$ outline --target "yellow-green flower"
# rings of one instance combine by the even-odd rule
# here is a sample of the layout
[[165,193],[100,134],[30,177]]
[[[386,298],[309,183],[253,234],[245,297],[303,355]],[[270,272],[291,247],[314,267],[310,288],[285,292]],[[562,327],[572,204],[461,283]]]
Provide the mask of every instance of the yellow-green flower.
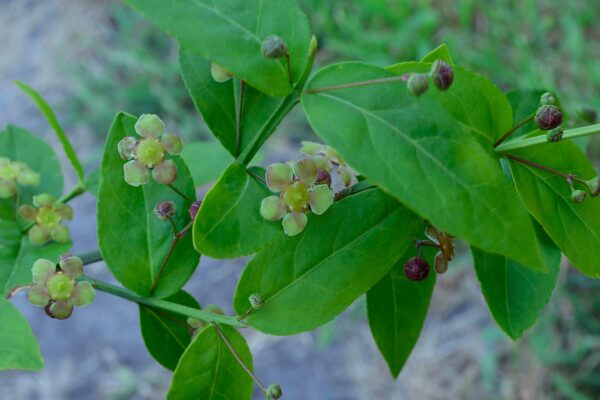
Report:
[[49,194],[41,194],[33,197],[33,205],[23,205],[19,208],[19,212],[22,218],[26,221],[35,223],[28,231],[29,238],[32,244],[37,245],[42,245],[51,240],[60,243],[66,243],[71,240],[68,227],[63,224],[63,221],[70,221],[73,217],[73,210],[68,204],[59,203],[55,197]]
[[38,186],[40,182],[40,175],[34,171],[25,163],[17,161],[12,161],[9,159],[4,157],[0,157],[0,198],[9,198],[14,196],[17,192],[17,184],[25,186]]

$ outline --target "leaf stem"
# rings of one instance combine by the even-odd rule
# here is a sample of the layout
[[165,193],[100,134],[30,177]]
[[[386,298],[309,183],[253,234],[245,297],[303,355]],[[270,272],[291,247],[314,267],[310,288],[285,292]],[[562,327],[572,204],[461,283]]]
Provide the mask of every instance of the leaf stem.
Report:
[[363,81],[349,83],[343,84],[320,87],[321,88],[308,89],[304,92],[309,94],[313,94],[331,91],[343,89],[381,84],[397,82],[403,82],[405,77],[399,76],[394,76],[392,77],[382,78]]
[[245,371],[254,381],[261,390],[266,394],[267,389],[259,380],[256,376],[246,365],[230,343],[229,341],[218,325],[213,322],[211,325],[228,348],[234,357],[240,365]]
[[[501,145],[496,148],[496,152],[500,153],[504,153],[515,150],[529,147],[541,144],[548,143],[547,139],[545,135],[537,136],[508,142]],[[566,130],[563,133],[563,140],[568,139],[572,139],[600,133],[600,124],[587,126]]]
[[586,185],[586,181],[572,174],[564,173],[550,167],[542,165],[532,161],[521,158],[511,154],[506,154],[506,157],[517,162],[545,171],[563,178],[568,182],[575,181]]
[[82,276],[77,280],[89,282],[97,290],[149,307],[159,309],[180,315],[197,319],[209,323],[217,323],[240,328],[247,326],[234,317],[215,314],[209,312],[154,298],[148,298],[140,296],[130,291],[90,277]]
[[[181,231],[174,233],[173,240],[167,255],[164,260],[160,268],[151,288],[150,292],[153,294],[157,287],[162,274],[167,264],[170,259],[179,240],[185,236],[191,227],[194,221],[190,221]],[[172,220],[171,218],[171,222],[174,223]]]
[[240,152],[241,144],[242,119],[245,90],[245,81],[240,79],[240,91],[239,95],[238,106],[236,116],[236,146],[235,155],[238,156]]
[[173,191],[181,197],[188,201],[192,202],[196,201],[182,192],[178,189],[172,184],[168,184],[165,186],[167,186]]
[[535,118],[535,113],[533,113],[527,117],[520,122],[503,135],[494,145],[494,149],[500,145],[507,139],[516,131],[523,126]]

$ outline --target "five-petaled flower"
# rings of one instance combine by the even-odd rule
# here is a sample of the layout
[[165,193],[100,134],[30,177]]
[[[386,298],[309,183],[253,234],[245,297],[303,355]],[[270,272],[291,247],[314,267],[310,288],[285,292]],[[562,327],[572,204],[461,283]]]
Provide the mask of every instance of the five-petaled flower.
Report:
[[19,213],[24,220],[35,223],[28,231],[29,238],[32,244],[37,245],[43,245],[52,239],[56,242],[61,243],[66,243],[71,240],[68,227],[62,224],[63,221],[70,221],[73,217],[73,210],[69,205],[58,202],[54,196],[49,194],[41,194],[33,197],[33,206],[29,205],[22,205],[19,209]]
[[13,196],[17,193],[17,184],[25,186],[38,186],[40,183],[40,175],[34,171],[25,163],[17,161],[12,161],[9,159],[4,157],[0,157],[0,198],[9,198]]

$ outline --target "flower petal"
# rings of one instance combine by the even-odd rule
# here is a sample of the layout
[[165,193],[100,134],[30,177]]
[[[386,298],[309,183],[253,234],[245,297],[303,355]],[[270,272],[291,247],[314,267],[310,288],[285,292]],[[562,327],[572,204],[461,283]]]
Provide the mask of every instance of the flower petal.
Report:
[[178,135],[172,133],[168,133],[161,136],[160,141],[168,153],[172,155],[180,155],[182,151],[183,147],[183,142],[182,138]]
[[32,282],[36,285],[45,286],[48,280],[56,271],[56,264],[48,259],[39,259],[34,262],[31,270],[32,272]]
[[76,287],[73,296],[73,304],[77,307],[83,307],[92,303],[95,298],[95,292],[92,286],[89,282],[79,282]]
[[296,175],[300,181],[310,186],[314,184],[317,178],[318,172],[317,165],[313,159],[309,158],[304,158],[297,161],[294,168]]
[[70,255],[66,257],[60,259],[59,264],[60,267],[63,272],[68,275],[75,278],[83,275],[83,264],[82,260],[78,257]]
[[147,184],[149,180],[149,173],[146,167],[139,162],[135,160],[131,160],[124,165],[124,180],[130,185],[136,187],[142,185]]
[[177,167],[174,161],[170,160],[165,160],[154,167],[152,171],[152,175],[155,180],[160,183],[165,184],[170,184],[176,180],[177,176]]
[[304,213],[298,212],[288,213],[283,219],[282,224],[285,234],[289,236],[294,236],[300,233],[305,229],[307,222],[307,217]]
[[125,137],[119,141],[118,146],[118,150],[119,154],[122,159],[127,160],[131,159],[134,155],[137,142],[137,139],[134,137]]
[[289,165],[281,163],[271,164],[267,169],[266,174],[266,182],[269,189],[274,192],[281,192],[291,184],[293,180],[293,169]]
[[143,137],[151,138],[155,138],[159,136],[164,132],[165,126],[164,122],[155,114],[142,114],[138,119],[135,125],[135,129],[138,134]]
[[334,200],[334,194],[330,187],[326,185],[318,185],[313,188],[310,197],[310,204],[311,210],[315,215],[320,215],[326,212],[329,207],[333,204]]
[[270,196],[263,199],[261,203],[260,210],[261,216],[265,219],[271,221],[276,221],[281,219],[285,215],[287,211],[285,205],[282,201],[279,196]]

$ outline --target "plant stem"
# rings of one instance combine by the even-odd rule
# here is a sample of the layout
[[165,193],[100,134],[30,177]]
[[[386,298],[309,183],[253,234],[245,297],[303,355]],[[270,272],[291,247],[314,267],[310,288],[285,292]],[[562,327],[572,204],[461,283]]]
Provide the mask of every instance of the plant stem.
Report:
[[230,343],[227,338],[222,331],[219,326],[213,323],[211,324],[221,339],[223,341],[239,364],[245,371],[254,381],[261,390],[265,393],[267,392],[267,388],[263,385],[255,375],[246,365]]
[[186,200],[192,202],[196,201],[182,192],[173,185],[171,184],[167,184],[168,187],[173,191]]
[[359,87],[372,85],[389,83],[394,82],[402,82],[404,78],[401,76],[396,76],[392,77],[382,78],[364,81],[335,85],[327,86],[319,88],[309,89],[305,91],[305,93],[314,94],[324,92],[337,90],[349,88]]
[[[547,139],[545,135],[528,138],[519,140],[515,140],[501,145],[496,148],[496,152],[500,153],[504,153],[515,150],[529,147],[540,144],[547,143]],[[571,129],[563,132],[563,140],[568,139],[572,139],[600,133],[600,124],[599,124]]]
[[58,199],[58,203],[66,203],[75,198],[85,193],[85,188],[79,184],[78,184],[69,192],[60,198]]
[[506,157],[517,162],[545,171],[563,178],[569,182],[576,181],[583,184],[586,184],[585,180],[582,179],[572,174],[564,173],[550,167],[539,164],[535,162],[518,157],[511,154],[506,154]]
[[84,266],[85,265],[92,264],[103,260],[102,256],[99,250],[95,250],[85,253],[81,254],[79,257],[82,261]]
[[243,111],[244,98],[245,90],[245,81],[241,79],[240,84],[240,91],[239,96],[238,107],[236,117],[236,146],[235,155],[238,156],[240,152],[241,144],[242,117]]
[[159,299],[142,297],[126,289],[115,286],[83,275],[79,280],[88,282],[96,289],[103,292],[114,295],[141,305],[162,310],[180,315],[197,319],[209,323],[217,323],[240,328],[247,326],[234,317],[215,314]]
[[343,189],[335,194],[334,199],[336,202],[348,196],[356,194],[369,189],[375,188],[376,186],[371,184],[366,181],[360,181],[354,185]]
[[535,112],[524,119],[512,128],[501,137],[494,145],[495,148],[499,146],[501,144],[507,139],[516,131],[523,126],[535,118]]
[[150,292],[154,293],[164,270],[173,253],[176,246],[180,239],[184,237],[187,233],[191,227],[194,221],[190,221],[182,230],[178,232],[174,232],[174,235],[172,243],[167,255],[164,260],[160,268],[151,288]]

